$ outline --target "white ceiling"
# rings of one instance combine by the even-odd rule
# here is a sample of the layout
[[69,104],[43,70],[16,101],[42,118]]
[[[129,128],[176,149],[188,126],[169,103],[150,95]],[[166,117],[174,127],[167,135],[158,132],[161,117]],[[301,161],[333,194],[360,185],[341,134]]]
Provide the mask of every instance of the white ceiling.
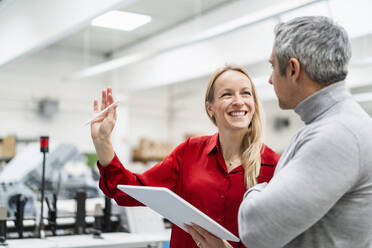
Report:
[[84,27],[75,33],[54,44],[53,47],[61,47],[83,51],[95,54],[108,55],[116,51],[124,49],[130,46],[178,25],[193,18],[204,14],[216,8],[221,7],[225,4],[235,2],[232,0],[137,0],[130,4],[123,7],[118,6],[116,9],[152,16],[152,21],[130,32],[96,27],[88,25]]

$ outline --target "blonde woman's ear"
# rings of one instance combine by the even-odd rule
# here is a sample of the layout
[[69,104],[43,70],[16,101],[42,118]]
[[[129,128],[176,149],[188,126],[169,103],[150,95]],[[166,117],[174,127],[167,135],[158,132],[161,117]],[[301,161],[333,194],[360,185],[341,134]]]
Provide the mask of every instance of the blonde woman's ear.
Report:
[[211,107],[209,103],[207,103],[207,111],[210,118],[213,118],[214,114],[213,113],[213,109],[212,111]]

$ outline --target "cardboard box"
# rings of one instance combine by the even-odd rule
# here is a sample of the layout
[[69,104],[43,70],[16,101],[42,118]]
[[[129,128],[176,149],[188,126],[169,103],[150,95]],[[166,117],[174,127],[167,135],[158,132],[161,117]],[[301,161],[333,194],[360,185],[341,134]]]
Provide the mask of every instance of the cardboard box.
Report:
[[15,156],[16,144],[16,138],[13,136],[6,136],[0,143],[0,158],[3,159],[10,159],[14,157]]

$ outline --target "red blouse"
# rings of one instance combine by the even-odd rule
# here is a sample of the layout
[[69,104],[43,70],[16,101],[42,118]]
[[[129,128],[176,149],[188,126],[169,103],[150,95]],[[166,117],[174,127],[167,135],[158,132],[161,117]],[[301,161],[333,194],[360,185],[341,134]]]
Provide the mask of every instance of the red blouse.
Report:
[[[165,159],[148,170],[141,174],[132,173],[128,170],[124,168],[116,155],[107,167],[98,166],[101,175],[99,185],[103,192],[109,197],[114,198],[119,205],[128,206],[138,206],[142,204],[116,188],[118,184],[136,185],[157,186],[166,187],[173,191],[226,228],[231,232],[238,237],[238,218],[237,218],[239,207],[246,189],[244,182],[244,170],[241,165],[228,173],[220,148],[217,134],[210,136],[206,136],[190,138],[175,148]],[[258,183],[271,181],[275,168],[280,156],[264,145],[261,155],[261,168]],[[190,235],[175,225],[173,224],[170,245],[171,248],[198,248]],[[242,243],[231,242],[233,248],[244,247]]]

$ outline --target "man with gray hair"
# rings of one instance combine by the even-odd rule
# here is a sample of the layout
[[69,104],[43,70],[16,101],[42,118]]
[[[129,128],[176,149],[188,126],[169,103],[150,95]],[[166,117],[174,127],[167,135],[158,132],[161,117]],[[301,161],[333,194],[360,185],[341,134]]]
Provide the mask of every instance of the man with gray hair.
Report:
[[346,31],[341,27],[335,24],[328,17],[298,17],[288,22],[278,24],[275,30],[275,40],[270,62],[274,68],[269,81],[273,86],[281,109],[293,109],[307,125],[293,136],[290,144],[283,154],[277,166],[273,179],[267,184],[258,184],[248,190],[245,195],[239,211],[239,234],[244,244],[249,248],[276,248],[280,247],[293,248],[366,248],[372,247],[372,120],[352,97],[345,87],[344,80],[347,74],[347,67],[351,54],[351,48]]

